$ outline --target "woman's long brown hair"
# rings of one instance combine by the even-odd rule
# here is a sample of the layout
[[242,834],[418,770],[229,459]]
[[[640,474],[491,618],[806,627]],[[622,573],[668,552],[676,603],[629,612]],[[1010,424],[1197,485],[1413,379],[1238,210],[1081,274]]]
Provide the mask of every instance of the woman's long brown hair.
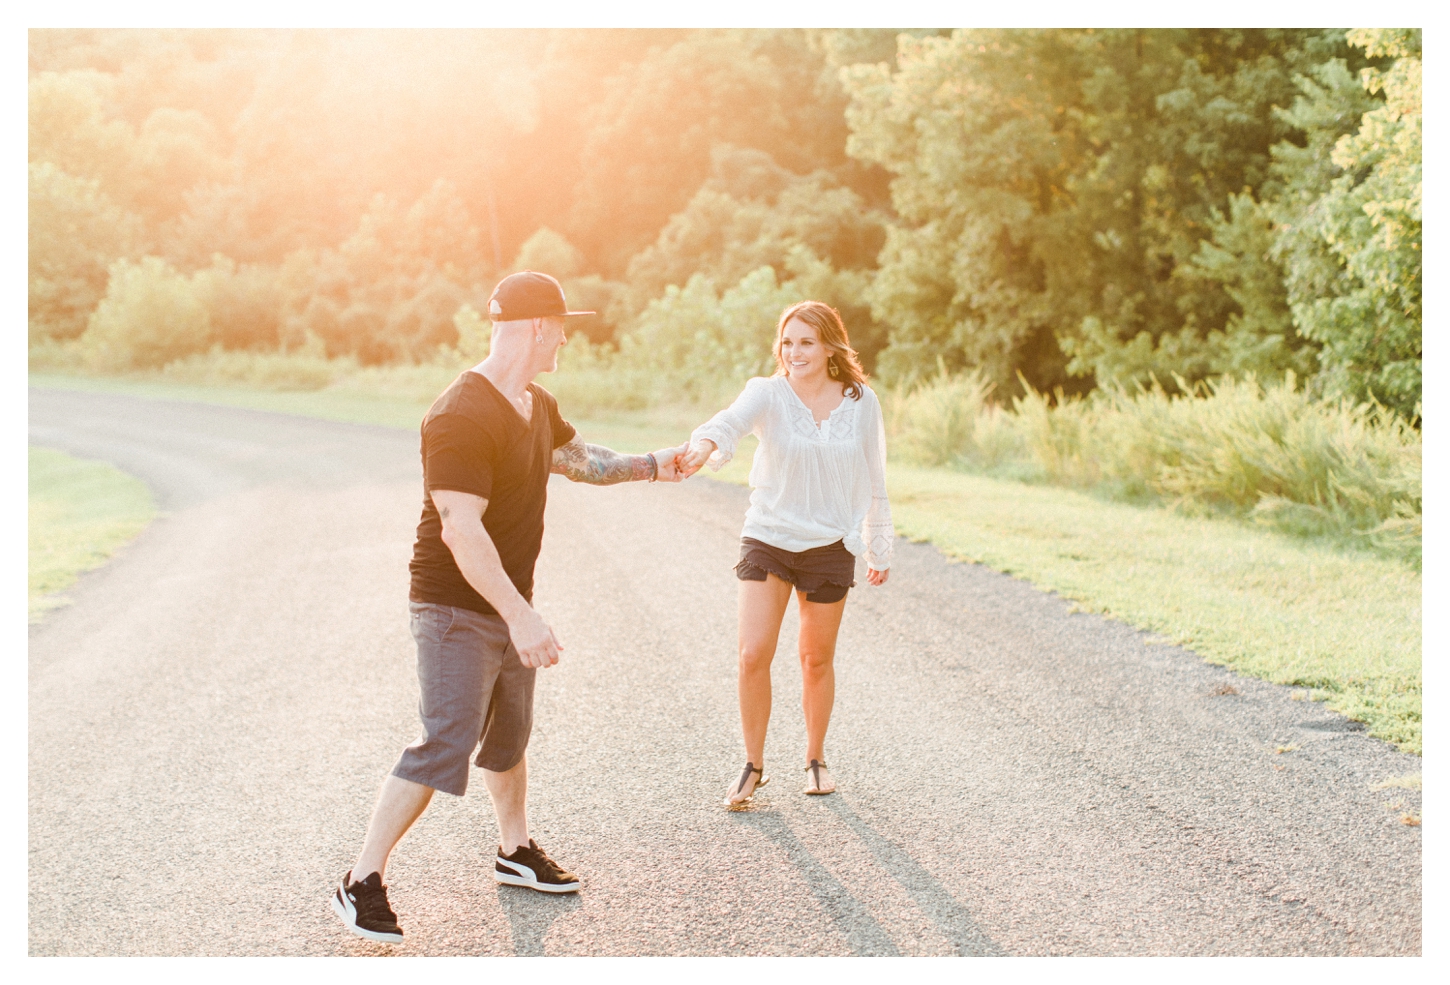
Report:
[[781,342],[785,326],[793,319],[798,319],[816,330],[820,342],[829,350],[828,371],[832,377],[845,384],[845,394],[857,400],[862,398],[867,379],[856,352],[851,346],[843,321],[836,309],[822,302],[807,299],[789,307],[780,315],[773,351],[777,364],[776,376],[789,375],[781,355]]

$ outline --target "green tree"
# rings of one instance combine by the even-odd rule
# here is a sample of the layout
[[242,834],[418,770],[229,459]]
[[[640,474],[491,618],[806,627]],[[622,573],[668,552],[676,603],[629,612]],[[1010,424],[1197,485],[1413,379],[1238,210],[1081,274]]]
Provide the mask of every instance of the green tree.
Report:
[[92,314],[80,342],[90,365],[100,370],[115,370],[160,367],[176,359],[210,348],[213,336],[209,312],[192,281],[158,257],[147,256],[136,262],[120,259],[111,268],[106,293]]
[[778,283],[774,269],[766,267],[752,272],[722,292],[705,276],[696,274],[683,287],[671,285],[643,311],[632,330],[621,339],[620,354],[626,364],[651,370],[652,376],[671,388],[675,399],[701,401],[727,399],[749,377],[772,374],[774,370],[772,351],[775,327],[781,311],[802,298],[798,285]]
[[44,72],[30,80],[28,90],[28,155],[31,163],[51,165],[64,172],[96,182],[110,200],[125,205],[137,195],[132,164],[136,155],[134,130],[128,123],[108,115],[105,107],[114,94],[115,80],[110,76],[96,71],[74,71],[62,73]]
[[869,363],[885,341],[883,328],[872,318],[865,292],[884,238],[885,217],[824,169],[802,176],[783,169],[764,151],[717,145],[712,154],[712,173],[687,206],[671,218],[654,243],[633,257],[621,298],[622,320],[634,318],[669,285],[682,286],[697,274],[717,285],[732,285],[761,267],[771,267],[779,277],[805,278],[821,293],[817,298],[840,309],[856,346]]
[[283,303],[282,285],[275,267],[263,265],[239,265],[229,257],[216,253],[210,267],[197,271],[192,278],[194,291],[207,311],[215,343],[227,350],[271,350],[279,346]]
[[32,344],[45,339],[72,339],[84,332],[91,312],[105,293],[109,268],[117,259],[137,256],[144,242],[141,220],[116,206],[100,189],[98,180],[75,177],[46,162],[29,166],[28,256],[29,276],[29,337]]
[[[1209,227],[1210,235],[1180,274],[1220,288],[1234,306],[1222,329],[1211,329],[1200,345],[1188,328],[1176,338],[1165,335],[1136,377],[1148,373],[1166,381],[1172,372],[1193,378],[1222,376],[1274,378],[1289,370],[1306,380],[1318,370],[1318,348],[1299,335],[1294,327],[1281,268],[1275,259],[1275,225],[1266,208],[1247,193],[1230,196],[1227,216],[1215,210]],[[1173,363],[1172,343],[1187,334],[1188,359]]]
[[846,166],[842,92],[821,85],[828,51],[807,32],[790,30],[697,31],[654,49],[605,83],[602,99],[588,116],[588,138],[581,152],[581,169],[567,231],[599,273],[613,278],[623,273],[634,254],[654,240],[671,216],[685,207],[710,172],[712,150],[721,143],[764,151],[793,173]]
[[155,230],[185,209],[185,195],[200,183],[216,179],[224,169],[217,132],[209,119],[198,111],[159,107],[147,116],[139,130],[108,111],[119,85],[111,76],[89,70],[40,74],[29,85],[29,153],[31,162],[51,164],[69,173],[94,180],[109,198],[145,219]]
[[882,366],[898,376],[930,371],[939,354],[949,367],[980,366],[1000,385],[1012,386],[1018,370],[1039,388],[1071,383],[1072,379],[1126,382],[1164,364],[1203,375],[1224,357],[1213,333],[1230,336],[1237,303],[1194,259],[1234,194],[1259,187],[1270,173],[1270,149],[1289,129],[1271,110],[1293,96],[1293,73],[1340,43],[1324,32],[1143,30],[957,31],[949,38],[901,38],[897,64],[848,67],[850,152],[893,172],[892,197],[900,220],[890,229],[871,297],[877,317],[893,326]]
[[521,247],[511,266],[511,271],[531,270],[546,273],[562,281],[574,277],[583,272],[584,259],[582,253],[560,234],[546,227],[540,227]]
[[[542,228],[565,231],[583,255],[565,283],[572,303],[612,313],[628,262],[701,187],[714,149],[724,142],[762,149],[793,174],[831,173],[828,199],[841,201],[840,188],[880,187],[879,170],[845,156],[844,93],[834,73],[840,58],[872,57],[889,31],[318,31],[60,30],[30,33],[30,159],[92,184],[97,201],[139,218],[147,249],[215,296],[218,340],[229,347],[276,335],[286,347],[316,343],[367,360],[423,358],[425,348],[452,336],[452,319],[435,316],[441,298],[486,289],[530,236]],[[96,278],[115,257],[105,250],[78,279],[38,274],[32,285],[38,311],[68,307],[68,334],[78,334],[105,285]],[[717,275],[724,291],[763,262],[785,278],[794,240]],[[241,312],[243,284],[257,287],[255,332],[220,311]],[[608,316],[584,328],[596,342],[612,337],[617,326]],[[66,302],[56,294],[62,284],[91,285]],[[278,290],[280,320],[267,317]]]
[[1323,345],[1321,384],[1326,392],[1376,400],[1411,417],[1417,416],[1422,384],[1422,151],[1421,36],[1419,30],[1352,30],[1348,40],[1372,59],[1393,60],[1386,68],[1366,67],[1356,81],[1342,62],[1329,62],[1302,84],[1303,94],[1284,117],[1307,134],[1307,147],[1286,143],[1275,149],[1277,161],[1286,178],[1286,190],[1273,209],[1282,229],[1277,246],[1285,268],[1288,298],[1299,333]]
[[585,259],[581,251],[560,234],[543,226],[524,242],[509,269],[513,271],[533,270],[550,274],[560,281],[571,309],[597,312],[594,317],[576,319],[570,326],[571,330],[582,331],[592,344],[613,340],[618,312],[617,303],[624,286],[620,283],[607,280],[597,274],[583,274]]

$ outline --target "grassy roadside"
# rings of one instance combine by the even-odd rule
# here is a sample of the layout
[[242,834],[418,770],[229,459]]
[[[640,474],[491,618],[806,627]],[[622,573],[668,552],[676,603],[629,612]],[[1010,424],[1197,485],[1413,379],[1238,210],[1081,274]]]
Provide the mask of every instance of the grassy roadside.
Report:
[[1054,487],[1034,486],[922,469],[895,468],[890,483],[894,519],[903,535],[931,542],[946,553],[1021,577],[1073,600],[1081,609],[1102,613],[1188,647],[1210,661],[1259,678],[1307,689],[1306,695],[1369,725],[1371,733],[1408,751],[1421,752],[1421,575],[1406,564],[1366,553],[1350,553],[1232,521],[1185,517],[1164,509],[1129,506]]
[[29,449],[28,613],[31,623],[40,620],[44,613],[67,602],[61,592],[75,582],[79,575],[104,563],[117,549],[136,536],[156,514],[151,494],[144,483],[104,463],[77,459],[55,450],[33,447]]
[[[1073,601],[1079,610],[1099,613],[1156,634],[1161,641],[1186,646],[1209,661],[1255,677],[1304,689],[1295,697],[1316,700],[1368,725],[1370,733],[1416,755],[1422,752],[1421,573],[1398,561],[1306,541],[1232,520],[1185,517],[1169,510],[1108,502],[1078,491],[892,464],[887,481],[898,534],[932,544],[948,555],[1018,577]],[[744,484],[752,449],[747,448],[717,477]]]
[[[1413,753],[1421,752],[1421,575],[1401,562],[1293,538],[1238,521],[1186,517],[1164,509],[1109,502],[1071,490],[973,476],[951,471],[893,465],[889,479],[894,517],[902,535],[931,542],[947,554],[1004,571],[1069,598],[1085,610],[1099,612],[1154,633],[1242,673],[1305,689],[1303,693],[1369,725],[1371,733]],[[355,393],[284,393],[35,375],[31,384],[120,392],[165,399],[202,401],[334,419],[415,428],[427,404],[398,398],[371,399]],[[661,409],[574,422],[588,440],[631,451],[649,450],[681,441],[701,415],[684,409]],[[716,478],[744,484],[752,449],[746,446]]]

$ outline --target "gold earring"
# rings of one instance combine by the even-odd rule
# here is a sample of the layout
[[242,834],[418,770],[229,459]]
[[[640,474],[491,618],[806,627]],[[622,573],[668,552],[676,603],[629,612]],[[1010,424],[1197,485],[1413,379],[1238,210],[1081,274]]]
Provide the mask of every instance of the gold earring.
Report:
[[833,378],[839,377],[839,369],[834,359],[834,356],[828,358],[828,374]]

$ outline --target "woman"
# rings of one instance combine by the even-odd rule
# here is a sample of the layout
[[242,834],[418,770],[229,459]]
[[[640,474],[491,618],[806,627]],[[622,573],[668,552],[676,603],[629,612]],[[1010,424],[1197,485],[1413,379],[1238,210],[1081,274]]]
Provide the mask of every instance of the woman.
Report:
[[880,403],[870,389],[838,313],[823,302],[805,301],[787,308],[780,317],[774,349],[778,369],[772,378],[753,378],[733,404],[696,430],[680,466],[687,476],[707,462],[716,470],[729,461],[743,435],[754,432],[760,440],[749,479],[753,489],[743,531],[739,565],[739,700],[747,763],[726,794],[726,806],[744,805],[768,779],[763,772],[763,753],[771,706],[770,667],[792,588],[799,602],[803,702],[807,733],[807,794],[830,794],[836,789],[825,762],[824,741],[834,700],[833,656],[848,589],[854,586],[855,557],[865,554],[870,585],[885,584],[894,537],[885,484],[885,441]]

